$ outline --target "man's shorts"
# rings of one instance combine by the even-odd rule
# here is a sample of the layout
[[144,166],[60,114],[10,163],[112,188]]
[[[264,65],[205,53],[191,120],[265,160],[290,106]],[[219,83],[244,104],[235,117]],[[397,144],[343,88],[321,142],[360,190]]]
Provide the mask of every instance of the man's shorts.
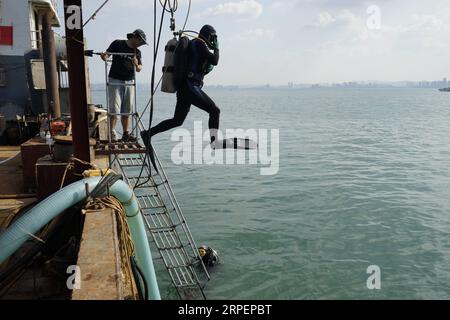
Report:
[[120,114],[124,116],[128,116],[134,111],[135,93],[134,81],[125,81],[112,78],[109,78],[109,90],[108,88],[109,96],[109,113],[117,116]]

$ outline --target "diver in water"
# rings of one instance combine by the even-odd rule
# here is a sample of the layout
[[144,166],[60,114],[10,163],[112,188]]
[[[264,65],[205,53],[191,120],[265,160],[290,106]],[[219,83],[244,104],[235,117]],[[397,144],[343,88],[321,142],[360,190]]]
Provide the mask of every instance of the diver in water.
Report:
[[[217,139],[217,134],[219,127],[220,110],[213,101],[202,89],[204,76],[211,72],[214,66],[218,65],[219,57],[219,46],[216,31],[211,25],[206,25],[201,28],[199,37],[191,41],[189,47],[189,63],[187,77],[177,92],[177,102],[173,118],[163,121],[151,129],[151,136],[171,129],[182,125],[190,110],[191,104],[209,113],[209,125],[212,147]],[[149,131],[142,131],[141,136],[148,149]]]

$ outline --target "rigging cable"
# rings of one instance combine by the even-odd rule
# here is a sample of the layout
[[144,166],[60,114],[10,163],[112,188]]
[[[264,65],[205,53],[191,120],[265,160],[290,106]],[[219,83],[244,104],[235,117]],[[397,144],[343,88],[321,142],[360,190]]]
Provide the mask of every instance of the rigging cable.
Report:
[[88,23],[95,19],[97,15],[110,0],[105,0],[101,6],[100,4],[100,7],[94,11],[94,12],[82,26],[70,39],[70,40],[81,43],[84,45],[84,41],[79,41],[76,37],[84,28]]
[[[150,148],[146,154],[144,158],[143,164],[141,168],[139,176],[138,181],[142,178],[142,176],[147,158],[148,155],[154,166],[156,167],[155,164],[154,156],[151,144],[151,128],[153,117],[154,103],[154,95],[157,89],[154,88],[153,83],[151,88],[152,94],[150,99],[145,108],[138,120],[138,124],[140,122],[142,117],[145,113],[150,104],[150,119],[148,131],[149,139],[148,144]],[[164,4],[159,0],[160,3],[163,8],[163,13],[167,12],[171,13],[173,20],[173,14],[178,8],[178,0],[174,0],[174,6],[171,6],[170,0],[165,0]],[[192,1],[189,0],[189,3],[185,21],[182,30],[179,35],[182,35],[187,24],[190,14]],[[147,180],[142,183],[135,185],[134,189],[145,184],[150,180],[151,176],[151,167]],[[161,22],[159,32],[158,43],[159,47],[159,40],[161,35],[161,31],[164,15],[162,15]],[[154,29],[156,32],[156,10],[154,10]],[[199,32],[191,31],[187,30],[186,32],[193,33],[199,35]],[[162,75],[159,81],[157,86],[158,88],[162,80]],[[170,10],[166,9],[166,5],[168,2]],[[153,66],[155,67],[156,59],[154,56],[154,62]],[[154,80],[154,69],[152,75],[152,80]],[[154,52],[155,56],[158,52]],[[155,9],[156,7],[156,0],[155,2]],[[155,39],[155,33],[154,36]]]
[[[160,85],[162,80],[162,75],[158,82],[146,106],[142,112],[138,119],[138,122],[141,122],[143,116],[149,107],[154,95],[158,89]],[[192,0],[189,0],[188,10],[185,21],[183,27],[183,33],[187,24],[190,13]],[[178,0],[175,0],[176,4],[172,10],[172,11],[165,10],[168,12],[173,13],[177,11],[178,7]],[[159,0],[162,7],[164,7],[163,3]],[[188,32],[192,32],[198,34],[197,32],[193,31],[185,31]],[[132,131],[135,131],[133,130],[137,128],[135,127],[134,127]],[[170,0],[169,2],[169,7],[170,5]]]
[[187,24],[190,13],[191,7],[191,0],[189,0],[188,10],[187,13],[186,17],[182,30],[183,33],[184,31],[184,30]]
[[169,9],[167,9],[165,8],[165,4],[163,4],[161,0],[159,0],[160,5],[164,8],[165,11],[170,13],[175,12],[177,11],[178,7],[178,0],[174,0],[173,6],[171,5],[170,0],[168,1]]
[[[138,182],[142,177],[146,162],[147,155],[152,163],[156,171],[157,168],[155,159],[151,144],[151,128],[153,119],[154,107],[155,83],[156,64],[161,36],[165,13],[167,12],[166,6],[169,0],[164,1],[163,9],[161,15],[160,23],[158,31],[158,37],[156,37],[156,18],[157,14],[156,7],[156,0],[154,0],[154,48],[153,63],[151,79],[151,90],[150,113],[148,131],[148,142],[147,140],[148,149],[141,168],[139,176],[137,180]],[[146,184],[151,178],[151,166],[150,171],[148,176],[146,180],[142,183],[137,183],[134,187],[134,189]]]
[[101,9],[109,2],[109,0],[105,0],[103,4],[97,9],[83,25],[82,28],[84,28],[91,20],[95,20],[96,16]]

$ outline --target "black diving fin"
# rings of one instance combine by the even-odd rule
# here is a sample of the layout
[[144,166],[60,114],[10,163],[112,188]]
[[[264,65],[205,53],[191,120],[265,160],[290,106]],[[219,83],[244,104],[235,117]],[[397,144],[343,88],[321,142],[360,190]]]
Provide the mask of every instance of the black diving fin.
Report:
[[256,141],[246,138],[227,138],[229,139],[219,140],[217,142],[213,143],[213,148],[216,149],[227,149],[246,150],[253,150],[258,149],[258,144]]

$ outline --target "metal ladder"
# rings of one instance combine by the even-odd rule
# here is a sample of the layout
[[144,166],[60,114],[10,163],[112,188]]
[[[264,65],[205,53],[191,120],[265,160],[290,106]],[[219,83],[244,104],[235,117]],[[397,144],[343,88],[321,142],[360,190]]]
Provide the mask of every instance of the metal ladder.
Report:
[[[185,300],[195,300],[206,299],[203,289],[210,278],[201,258],[197,247],[188,226],[160,160],[155,153],[156,163],[159,172],[151,169],[147,154],[136,154],[118,155],[116,161],[129,185],[133,188],[148,230],[152,238],[151,246],[158,250],[159,254],[155,261],[162,261],[169,274],[172,283],[176,289],[180,299]],[[144,171],[140,178],[140,170]]]
[[[159,252],[159,257],[154,257],[156,267],[161,262],[177,292],[179,298],[183,300],[199,300],[206,299],[204,289],[210,278],[209,274],[203,262],[191,233],[160,160],[153,148],[157,171],[153,168],[148,156],[142,149],[136,150],[128,148],[123,150],[108,150],[110,167],[122,173],[126,182],[132,187],[139,204],[142,215],[146,224],[148,233],[151,237],[150,244],[154,252]],[[131,112],[133,133],[138,137],[144,126],[136,110],[137,102],[137,93],[135,88],[134,106]],[[108,99],[109,83],[106,77],[107,89],[108,132],[109,142],[111,142],[111,129],[109,125],[109,117],[118,115],[111,113]],[[105,62],[105,73],[107,74],[110,60]],[[163,278],[158,274],[158,282]],[[136,89],[136,81],[132,84]],[[122,149],[127,145],[121,145]]]

